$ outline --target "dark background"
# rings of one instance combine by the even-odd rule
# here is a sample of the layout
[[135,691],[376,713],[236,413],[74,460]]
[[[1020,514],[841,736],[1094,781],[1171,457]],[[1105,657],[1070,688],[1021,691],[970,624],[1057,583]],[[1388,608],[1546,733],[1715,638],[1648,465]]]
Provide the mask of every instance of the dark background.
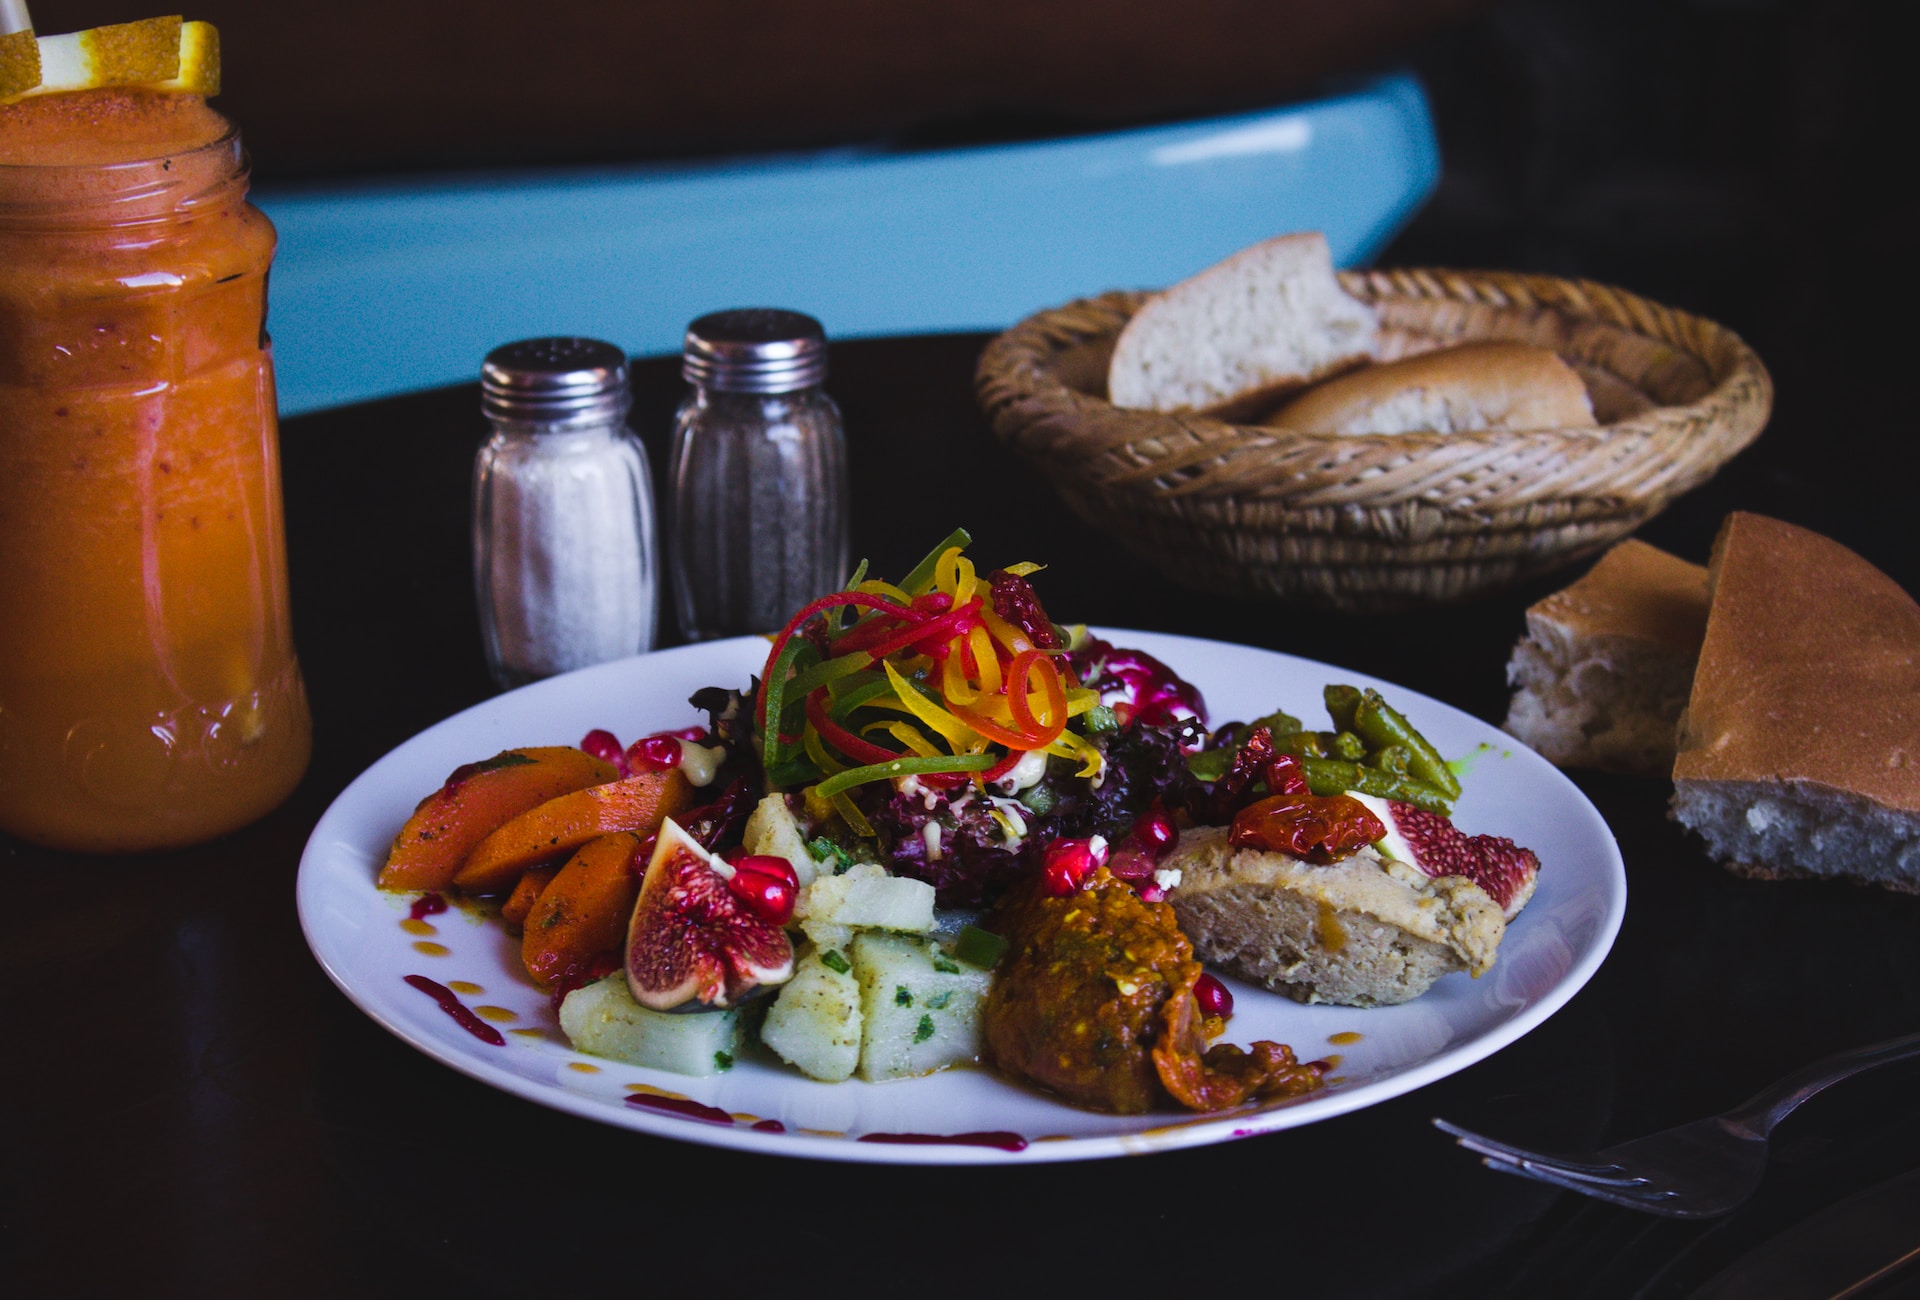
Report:
[[[1716,1111],[1814,1055],[1916,1029],[1920,901],[1833,885],[1759,885],[1722,874],[1665,817],[1656,783],[1580,776],[1622,843],[1633,899],[1619,946],[1589,988],[1540,1029],[1481,1065],[1399,1101],[1273,1139],[1110,1165],[941,1173],[792,1165],[659,1142],[578,1122],[473,1085],[389,1038],[329,987],[299,945],[289,901],[291,864],[321,807],[364,765],[417,729],[487,693],[465,570],[465,482],[479,416],[470,388],[288,422],[285,439],[296,628],[318,718],[315,768],[285,809],[217,846],[130,863],[70,861],[0,840],[0,1293],[282,1294],[845,1293],[870,1285],[930,1295],[1290,1292],[1423,1296],[1680,1297],[1770,1235],[1857,1190],[1920,1167],[1919,1065],[1888,1067],[1790,1120],[1761,1199],[1720,1225],[1657,1222],[1482,1172],[1427,1127],[1435,1113],[1521,1141],[1577,1149]],[[269,182],[543,162],[607,162],[886,140],[903,147],[1102,127],[1280,103],[1376,67],[1414,66],[1431,93],[1445,160],[1439,193],[1381,260],[1521,269],[1606,280],[1730,325],[1756,346],[1778,383],[1775,421],[1755,446],[1642,534],[1698,560],[1728,508],[1771,512],[1837,537],[1916,591],[1911,334],[1910,57],[1891,4],[1555,0],[1477,3],[799,4],[279,4],[223,0],[194,12],[224,27],[232,112]],[[890,433],[914,419],[929,442],[974,453],[954,462],[956,499],[981,503],[983,556],[1014,539],[1084,605],[1057,614],[1271,644],[1382,675],[1497,720],[1520,609],[1557,579],[1462,610],[1335,622],[1191,596],[1102,561],[1041,485],[997,466],[967,394],[977,337],[836,348],[863,512],[855,544],[891,572],[923,547],[915,505],[887,487],[919,452]],[[680,386],[670,363],[639,366],[637,420],[657,440]],[[44,31],[144,16],[126,4],[39,2]],[[778,1213],[798,1184],[808,1217]]]

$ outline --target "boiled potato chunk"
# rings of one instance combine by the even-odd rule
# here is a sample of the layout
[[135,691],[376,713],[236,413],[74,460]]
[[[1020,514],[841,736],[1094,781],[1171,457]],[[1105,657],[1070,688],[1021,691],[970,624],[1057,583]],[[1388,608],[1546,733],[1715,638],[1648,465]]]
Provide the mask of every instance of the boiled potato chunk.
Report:
[[561,1027],[577,1050],[638,1066],[694,1076],[710,1076],[729,1068],[739,1054],[743,1038],[741,1008],[680,1014],[658,1012],[638,1005],[628,989],[623,971],[569,993],[558,1012]]
[[850,955],[860,990],[863,1031],[859,1065],[860,1077],[874,1081],[927,1074],[955,1064],[977,1060],[981,1049],[980,1012],[993,975],[953,959],[947,952],[924,939],[902,935],[863,933],[853,939]]
[[[844,1081],[852,1076],[859,1062],[862,1042],[861,990],[851,972],[836,969],[822,958],[828,950],[816,949],[799,962],[794,977],[781,988],[762,1025],[760,1036],[764,1044],[808,1076],[827,1082]],[[839,965],[846,965],[846,958],[835,951]]]
[[821,875],[801,893],[795,912],[795,920],[810,931],[820,925],[864,929],[880,929],[924,934],[933,930],[935,889],[925,882],[891,875],[882,865],[859,862],[840,875]]
[[806,846],[806,840],[783,795],[776,793],[763,798],[749,817],[744,829],[744,846],[748,854],[780,857],[790,862],[803,889],[812,883],[821,868]]

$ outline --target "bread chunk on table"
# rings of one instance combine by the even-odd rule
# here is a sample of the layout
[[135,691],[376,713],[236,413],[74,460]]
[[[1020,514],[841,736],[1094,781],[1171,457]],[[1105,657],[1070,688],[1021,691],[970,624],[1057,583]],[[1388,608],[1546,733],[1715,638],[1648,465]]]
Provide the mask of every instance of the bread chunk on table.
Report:
[[1580,580],[1526,610],[1527,634],[1516,644],[1507,669],[1508,682],[1516,688],[1504,729],[1558,765],[1665,778],[1673,766],[1677,725],[1689,692],[1707,620],[1707,570],[1632,538],[1614,547]]

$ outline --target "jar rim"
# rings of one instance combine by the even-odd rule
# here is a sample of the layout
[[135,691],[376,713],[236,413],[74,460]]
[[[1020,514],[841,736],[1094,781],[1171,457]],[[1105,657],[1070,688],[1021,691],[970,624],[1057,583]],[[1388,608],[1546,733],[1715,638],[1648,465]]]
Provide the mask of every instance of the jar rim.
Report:
[[234,184],[247,185],[251,164],[242,143],[239,125],[230,122],[220,136],[203,144],[138,159],[105,163],[0,163],[0,228],[96,229],[143,225],[191,216],[195,208],[211,196],[228,194]]

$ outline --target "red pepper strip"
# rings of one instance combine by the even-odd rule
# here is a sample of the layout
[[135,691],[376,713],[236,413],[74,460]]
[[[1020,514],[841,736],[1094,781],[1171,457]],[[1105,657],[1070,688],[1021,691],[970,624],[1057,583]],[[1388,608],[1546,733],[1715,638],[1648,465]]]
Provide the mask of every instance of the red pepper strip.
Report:
[[915,615],[897,607],[890,612],[863,621],[847,631],[832,643],[831,654],[836,658],[861,650],[870,650],[873,645],[905,628],[916,628],[923,622]]
[[1042,651],[1028,650],[1016,655],[1006,675],[1006,692],[1010,711],[1015,724],[1026,732],[1036,732],[1041,729],[1034,718],[1027,698],[1029,678],[1034,665],[1043,658]]
[[824,740],[857,764],[868,765],[887,762],[903,756],[858,737],[839,726],[827,714],[823,702],[826,692],[823,686],[807,697],[806,706],[807,719]]
[[1006,776],[1025,756],[1025,751],[1010,750],[1001,761],[979,775],[984,783],[990,783]]
[[988,740],[1015,750],[1024,751],[1043,747],[1057,737],[1057,728],[1052,735],[1041,737],[1015,732],[971,710],[949,703],[949,711],[977,733]]
[[767,681],[780,654],[793,634],[811,618],[824,610],[838,606],[855,606],[891,613],[901,612],[902,607],[881,597],[858,592],[836,592],[818,599],[803,607],[775,637],[761,675],[761,683],[756,702],[757,718],[762,729],[766,724],[766,701]]
[[863,647],[877,660],[913,645],[923,653],[932,653],[928,643],[943,645],[954,637],[968,631],[977,620],[977,613],[983,603],[978,597],[966,604],[934,618],[897,632],[873,645]]

